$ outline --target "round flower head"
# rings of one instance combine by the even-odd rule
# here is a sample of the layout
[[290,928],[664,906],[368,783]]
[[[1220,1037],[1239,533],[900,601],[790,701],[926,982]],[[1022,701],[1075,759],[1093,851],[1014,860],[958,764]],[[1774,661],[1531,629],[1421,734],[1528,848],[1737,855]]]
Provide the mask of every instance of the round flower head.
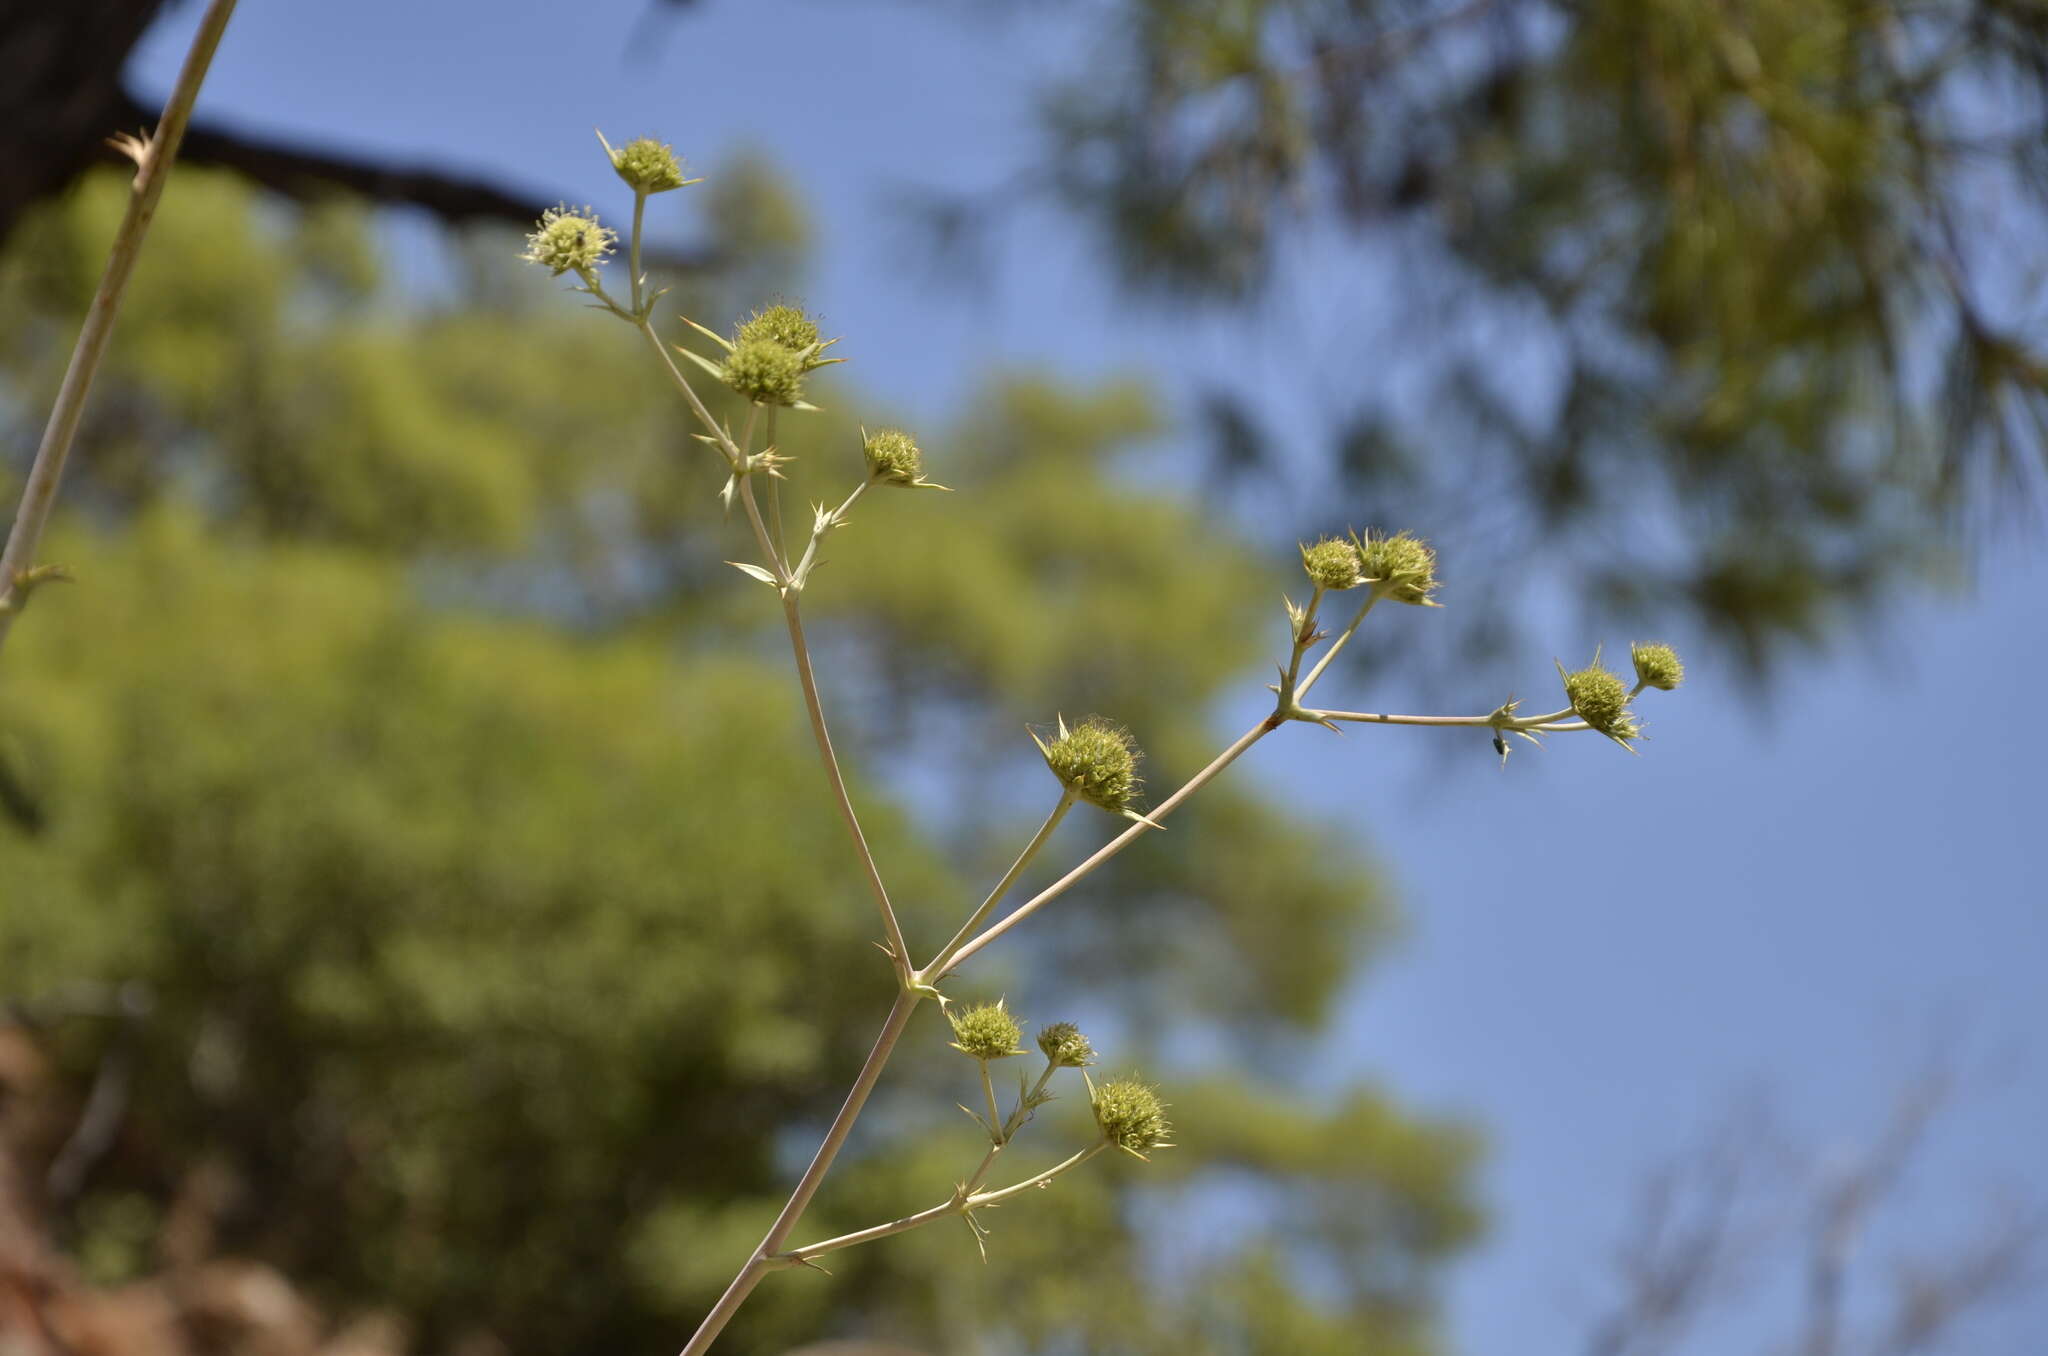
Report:
[[638,193],[654,194],[678,188],[695,181],[686,179],[682,165],[671,146],[648,137],[634,139],[621,148],[613,149],[600,132],[599,137],[618,177]]
[[1052,1065],[1060,1067],[1083,1067],[1094,1063],[1095,1053],[1089,1040],[1072,1022],[1059,1022],[1042,1027],[1037,1039],[1038,1047]]
[[948,1016],[955,1038],[953,1047],[979,1060],[987,1061],[1025,1053],[1020,1043],[1022,1033],[1020,1025],[1000,1000],[995,1003],[978,1005]]
[[1311,545],[1302,545],[1300,549],[1304,568],[1311,582],[1326,590],[1342,591],[1355,587],[1365,581],[1357,548],[1347,541],[1335,538],[1325,538]]
[[735,338],[738,343],[764,338],[799,352],[821,342],[820,328],[801,308],[786,304],[778,304],[763,309],[740,325]]
[[1671,646],[1660,644],[1639,644],[1631,646],[1632,661],[1638,681],[1645,686],[1669,691],[1677,688],[1683,680],[1684,674],[1683,664]]
[[1171,1127],[1164,1114],[1165,1108],[1153,1087],[1134,1080],[1117,1080],[1098,1086],[1090,1084],[1091,1105],[1097,1125],[1106,1140],[1116,1147],[1141,1159],[1152,1149],[1170,1146]]
[[923,478],[922,455],[919,445],[909,433],[896,429],[883,429],[864,436],[863,451],[871,478],[879,482],[902,486],[917,485]]
[[1558,665],[1568,699],[1574,712],[1590,727],[1629,747],[1629,740],[1640,736],[1640,724],[1628,705],[1630,693],[1623,679],[1600,665],[1597,653],[1594,662],[1584,669],[1568,673]]
[[1059,719],[1054,740],[1049,744],[1032,735],[1051,770],[1069,792],[1110,812],[1128,814],[1143,784],[1137,774],[1139,753],[1133,739],[1120,727],[1102,717],[1089,717],[1071,730]]
[[1421,606],[1435,606],[1430,597],[1438,587],[1435,553],[1424,541],[1405,531],[1391,536],[1370,534],[1364,539],[1353,538],[1365,580],[1373,585],[1379,595],[1397,602]]
[[769,339],[757,338],[735,344],[721,368],[721,379],[735,392],[756,403],[786,406],[796,404],[801,397],[803,362],[799,353]]
[[615,245],[617,234],[600,224],[595,214],[588,207],[572,210],[564,204],[545,211],[536,230],[527,236],[527,248],[521,257],[525,260],[548,268],[554,277],[571,270],[587,277],[599,267]]

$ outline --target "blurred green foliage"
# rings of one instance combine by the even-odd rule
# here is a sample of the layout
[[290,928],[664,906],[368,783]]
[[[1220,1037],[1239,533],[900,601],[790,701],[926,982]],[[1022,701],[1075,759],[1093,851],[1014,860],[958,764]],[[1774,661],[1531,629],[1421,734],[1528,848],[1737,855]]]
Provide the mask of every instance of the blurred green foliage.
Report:
[[[429,1349],[482,1329],[522,1351],[656,1350],[678,1343],[751,1247],[840,1096],[890,998],[871,915],[813,760],[767,596],[723,563],[745,549],[716,508],[717,472],[628,333],[515,270],[505,238],[452,242],[448,290],[409,298],[381,272],[371,224],[343,206],[288,213],[226,180],[188,171],[172,186],[96,394],[51,552],[82,582],[40,596],[0,667],[0,762],[16,795],[0,825],[0,996],[31,997],[85,981],[146,985],[135,1095],[117,1144],[58,1223],[99,1274],[145,1265],[164,1220],[204,1214],[219,1249],[271,1259],[337,1311],[395,1305]],[[1083,1019],[1119,1068],[1146,1055],[1167,1085],[1182,1145],[1149,1171],[1106,1161],[997,1212],[987,1268],[950,1231],[930,1230],[843,1254],[835,1273],[774,1276],[731,1331],[735,1352],[866,1330],[951,1352],[1003,1337],[1036,1351],[1427,1352],[1436,1275],[1476,1231],[1470,1129],[1415,1115],[1378,1090],[1293,1087],[1294,1056],[1393,920],[1360,852],[1242,778],[1216,789],[954,985],[1042,1020]],[[1152,782],[1170,786],[1212,752],[1208,710],[1280,641],[1273,595],[1292,584],[1196,509],[1118,475],[1118,453],[1155,427],[1142,390],[999,382],[960,427],[923,437],[950,495],[869,494],[810,591],[830,710],[866,779],[854,789],[917,948],[935,946],[1058,793],[1018,724],[1099,710],[1127,723],[1153,753]],[[978,1154],[943,1022],[926,1012],[801,1234],[857,1228],[940,1200]],[[24,458],[118,207],[118,185],[100,178],[23,225],[0,264],[0,418]],[[731,281],[805,239],[794,202],[758,170],[712,212],[717,277],[679,278],[675,304],[718,326],[759,302]],[[835,501],[861,472],[855,392],[823,385],[823,416],[781,416],[799,485]],[[51,1034],[81,1095],[110,1036],[83,1016]],[[1049,1155],[1088,1132],[1071,1093],[1017,1150]],[[1037,878],[1113,831],[1105,816],[1075,814]]]

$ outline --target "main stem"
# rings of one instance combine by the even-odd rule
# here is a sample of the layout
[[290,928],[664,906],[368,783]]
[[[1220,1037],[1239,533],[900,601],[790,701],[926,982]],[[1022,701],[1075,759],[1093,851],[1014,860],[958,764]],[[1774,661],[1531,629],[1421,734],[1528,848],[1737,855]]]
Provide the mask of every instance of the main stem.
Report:
[[0,552],[0,646],[26,601],[32,568],[59,491],[62,476],[98,366],[112,332],[120,302],[174,162],[200,89],[237,0],[213,0],[202,20],[156,130],[137,154],[139,162],[126,210],[109,255],[108,262],[72,354],[30,472],[4,552]]
[[900,988],[891,1010],[853,1086],[802,1177],[767,1234],[679,1355],[698,1356],[708,1350],[764,1275],[780,1266],[774,1259],[817,1192],[922,996]]

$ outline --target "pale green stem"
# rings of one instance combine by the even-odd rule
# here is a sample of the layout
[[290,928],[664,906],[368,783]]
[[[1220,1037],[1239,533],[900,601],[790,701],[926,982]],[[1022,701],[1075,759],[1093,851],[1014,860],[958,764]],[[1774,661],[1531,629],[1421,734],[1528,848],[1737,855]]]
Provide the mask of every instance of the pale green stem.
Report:
[[1000,1113],[987,1060],[978,1060],[981,1081],[984,1089],[988,1116],[987,1125],[995,1147],[1000,1147],[1006,1140],[1005,1123]]
[[1556,728],[1555,723],[1569,718],[1573,712],[1568,708],[1563,711],[1535,717],[1498,719],[1492,715],[1462,716],[1428,716],[1320,710],[1308,711],[1311,718],[1341,722],[1425,726],[1488,727],[1511,731]]
[[[803,694],[813,733],[840,815],[847,828],[882,917],[893,964],[900,979],[907,980],[911,972],[907,945],[890,899],[845,786],[822,709],[798,607],[798,594],[793,590],[785,590],[783,599],[785,618]],[[752,500],[743,477],[742,490],[751,510]]]
[[890,1013],[853,1086],[796,1188],[762,1241],[679,1355],[701,1356],[717,1338],[763,1276],[781,1264],[775,1257],[810,1203],[846,1139],[922,995],[900,988]]
[[989,1192],[963,1194],[923,1211],[880,1225],[789,1251],[772,1259],[785,1265],[798,1265],[811,1258],[904,1232],[950,1216],[997,1205],[1027,1191],[1043,1187],[1059,1176],[1088,1161],[1109,1147],[1106,1142],[1097,1142],[1049,1169],[1010,1186]]
[[[1135,823],[1057,881],[957,950],[948,965],[957,966],[1056,898],[1124,849],[1150,826]],[[1210,763],[1147,815],[1156,824],[1220,773],[1259,740],[1285,722],[1277,713],[1256,724]]]
[[1088,1161],[1109,1147],[1106,1142],[1097,1142],[1056,1165],[1032,1177],[996,1191],[975,1194],[968,1197],[964,1207],[969,1210],[996,1205],[1030,1190],[1042,1187],[1064,1173]]
[[[732,469],[739,470],[744,460],[737,446],[723,427],[716,421],[668,352],[666,346],[648,319],[642,318],[635,322],[661,361],[673,383],[684,396],[699,421],[717,442]],[[594,286],[591,290],[617,313],[617,307]]]
[[[768,482],[768,519],[774,545],[778,554],[787,559],[787,549],[785,545],[785,526],[779,491],[780,478],[770,475]],[[764,441],[767,448],[773,449],[776,445],[778,407],[770,406],[767,411]]]
[[641,314],[643,307],[643,283],[641,263],[642,231],[647,194],[644,189],[636,189],[632,226],[629,247],[629,258],[632,310],[636,317]]
[[1294,695],[1297,702],[1310,691],[1337,655],[1344,647],[1377,602],[1380,596],[1377,590],[1371,590],[1350,622],[1335,639],[1301,682]]
[[922,982],[935,984],[944,977],[945,969],[957,952],[996,906],[1047,842],[1078,798],[1074,792],[1066,791],[1033,837],[981,904],[956,933],[918,974]]
[[[1021,1095],[1009,1118],[1002,1123],[1001,1137],[993,1142],[976,1169],[965,1184],[963,1190],[970,1193],[981,1183],[1000,1155],[1021,1129],[1029,1114],[1033,1101],[1042,1093],[1045,1086],[1059,1066],[1049,1060],[1036,1084],[1028,1094]],[[993,1111],[993,1096],[991,1092],[991,1105]]]
[[34,561],[57,499],[65,465],[77,433],[96,372],[112,332],[122,298],[177,155],[197,97],[234,8],[236,0],[214,0],[203,15],[155,132],[134,153],[137,163],[124,216],[116,232],[108,260],[71,355],[22,494],[14,522],[0,557],[0,645],[4,640],[38,580]]

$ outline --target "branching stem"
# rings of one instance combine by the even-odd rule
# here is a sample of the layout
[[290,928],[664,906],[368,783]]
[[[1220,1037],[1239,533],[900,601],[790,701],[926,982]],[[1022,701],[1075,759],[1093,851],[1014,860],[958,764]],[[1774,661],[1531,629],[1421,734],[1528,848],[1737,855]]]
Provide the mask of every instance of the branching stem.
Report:
[[1108,1147],[1107,1143],[1098,1141],[1039,1174],[998,1190],[983,1192],[963,1192],[936,1206],[886,1223],[786,1252],[769,1260],[785,1266],[800,1265],[812,1258],[907,1231],[943,1218],[997,1205],[1027,1191],[1043,1187],[1057,1177],[1090,1160]]
[[923,982],[935,984],[944,976],[955,955],[996,906],[1050,838],[1077,799],[1075,792],[1066,791],[1033,837],[982,903],[947,943],[919,973]]
[[[956,951],[948,964],[957,966],[1056,898],[1126,848],[1151,826],[1135,823],[1066,874],[996,924],[986,929]],[[1242,735],[1211,762],[1146,816],[1156,824],[1230,765],[1258,741],[1284,723],[1278,716],[1266,718]]]

